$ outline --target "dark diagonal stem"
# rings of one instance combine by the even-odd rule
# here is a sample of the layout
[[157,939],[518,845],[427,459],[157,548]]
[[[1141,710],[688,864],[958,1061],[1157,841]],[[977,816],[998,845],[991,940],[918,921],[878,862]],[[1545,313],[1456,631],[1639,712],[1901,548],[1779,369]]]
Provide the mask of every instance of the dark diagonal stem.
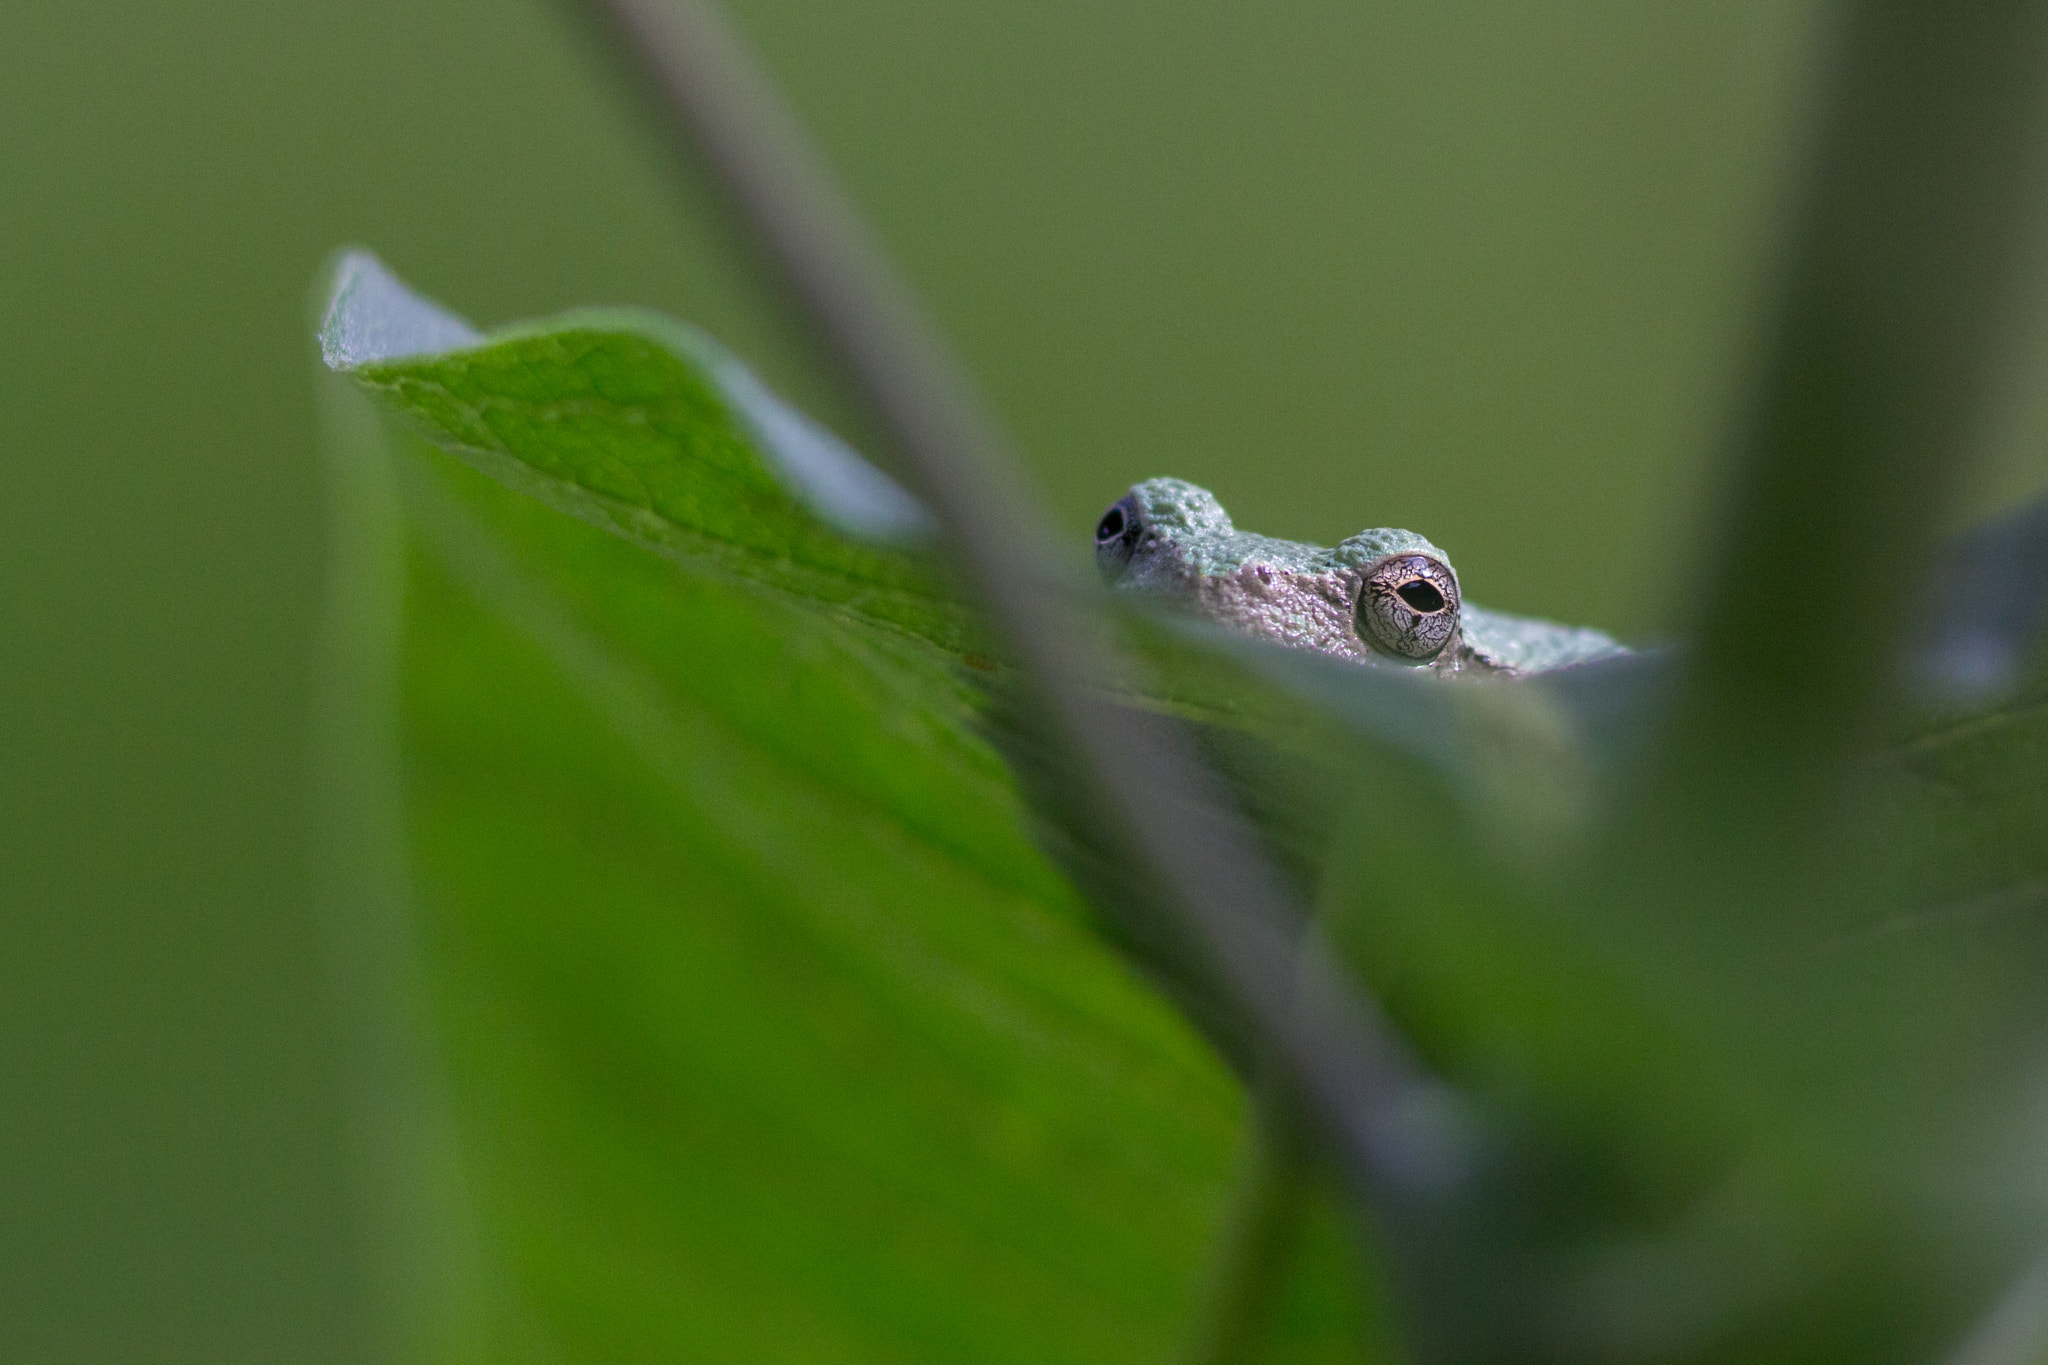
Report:
[[1426,1144],[1403,1140],[1419,1070],[1356,982],[1292,929],[1302,921],[1279,880],[1171,731],[1141,722],[1096,700],[1077,588],[1048,551],[1052,535],[1018,485],[1006,441],[754,61],[714,8],[700,0],[580,0],[662,104],[668,130],[707,161],[771,264],[880,418],[971,584],[1011,648],[1053,733],[1069,748],[1086,789],[1074,794],[1133,849],[1322,1118],[1368,1189],[1402,1202],[1432,1187],[1443,1166]]

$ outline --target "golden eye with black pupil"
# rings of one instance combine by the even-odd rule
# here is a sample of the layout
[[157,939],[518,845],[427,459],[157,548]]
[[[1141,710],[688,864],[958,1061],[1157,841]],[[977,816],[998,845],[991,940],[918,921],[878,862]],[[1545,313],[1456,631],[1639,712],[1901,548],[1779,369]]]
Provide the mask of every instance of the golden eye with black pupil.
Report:
[[1395,656],[1419,662],[1435,658],[1457,633],[1460,600],[1456,580],[1448,565],[1427,554],[1392,555],[1373,564],[1366,571],[1357,600],[1356,613],[1360,634],[1374,646]]

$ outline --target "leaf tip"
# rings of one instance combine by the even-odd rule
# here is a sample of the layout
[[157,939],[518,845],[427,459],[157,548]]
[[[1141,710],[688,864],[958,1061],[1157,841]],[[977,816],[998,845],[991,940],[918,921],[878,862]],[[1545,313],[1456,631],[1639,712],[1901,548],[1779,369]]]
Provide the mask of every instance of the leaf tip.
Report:
[[475,344],[482,334],[457,315],[414,293],[366,249],[347,249],[335,254],[324,276],[327,282],[318,330],[321,359],[331,370],[344,371],[382,360],[444,351]]

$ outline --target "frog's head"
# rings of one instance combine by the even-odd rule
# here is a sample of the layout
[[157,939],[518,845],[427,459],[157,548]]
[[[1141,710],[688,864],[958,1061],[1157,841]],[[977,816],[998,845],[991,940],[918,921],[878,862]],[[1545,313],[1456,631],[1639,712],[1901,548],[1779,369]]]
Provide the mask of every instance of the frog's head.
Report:
[[1455,667],[1460,655],[1460,594],[1455,574],[1443,552],[1410,531],[1366,530],[1329,549],[1240,532],[1211,492],[1178,479],[1152,479],[1135,485],[1103,514],[1095,530],[1097,564],[1112,587],[1167,595],[1219,624],[1283,643],[1373,662],[1385,660]]

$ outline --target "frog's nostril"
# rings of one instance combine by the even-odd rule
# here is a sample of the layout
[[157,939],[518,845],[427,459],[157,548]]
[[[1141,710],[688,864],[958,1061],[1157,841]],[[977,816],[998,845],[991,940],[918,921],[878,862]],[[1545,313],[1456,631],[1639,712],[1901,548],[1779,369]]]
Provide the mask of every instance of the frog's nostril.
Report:
[[1400,585],[1396,590],[1401,599],[1418,612],[1429,614],[1440,611],[1447,605],[1445,597],[1436,587],[1426,581],[1418,579]]
[[1122,536],[1126,528],[1126,518],[1121,506],[1112,506],[1103,516],[1096,529],[1096,539],[1098,543],[1106,543]]

